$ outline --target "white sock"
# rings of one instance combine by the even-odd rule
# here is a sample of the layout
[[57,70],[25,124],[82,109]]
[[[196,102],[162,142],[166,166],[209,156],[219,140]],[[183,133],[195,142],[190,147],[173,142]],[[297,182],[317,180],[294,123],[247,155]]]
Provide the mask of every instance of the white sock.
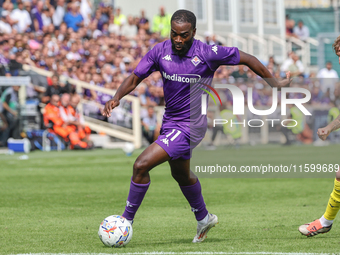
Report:
[[323,216],[319,219],[320,221],[320,222],[323,227],[327,227],[333,224],[333,220],[328,220]]
[[204,217],[206,218],[201,219],[203,220],[198,221],[198,225],[199,224],[203,225],[207,223],[209,218],[209,213]]

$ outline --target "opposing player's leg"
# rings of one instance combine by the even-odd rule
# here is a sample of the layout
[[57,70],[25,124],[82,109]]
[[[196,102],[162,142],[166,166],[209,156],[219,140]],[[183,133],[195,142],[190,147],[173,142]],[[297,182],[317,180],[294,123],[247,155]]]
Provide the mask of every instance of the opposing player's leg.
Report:
[[170,159],[170,158],[166,151],[156,143],[153,143],[143,151],[136,160],[133,167],[133,175],[131,180],[130,189],[125,210],[122,216],[129,220],[132,223],[135,215],[147,191],[150,184],[150,180],[149,171],[156,166]]
[[326,233],[330,231],[332,227],[333,221],[335,218],[339,210],[340,206],[340,170],[336,173],[336,177],[334,181],[334,187],[329,199],[326,210],[324,214],[321,218],[314,221],[300,226],[299,229],[300,233],[309,237],[311,237],[321,233]]
[[182,192],[188,201],[195,216],[198,223],[197,228],[197,233],[192,242],[203,242],[207,236],[208,231],[218,223],[218,219],[216,215],[211,214],[207,211],[202,194],[201,189],[200,183],[198,179],[190,169],[190,159],[181,159],[169,160],[171,171],[173,177],[178,183],[180,187]]

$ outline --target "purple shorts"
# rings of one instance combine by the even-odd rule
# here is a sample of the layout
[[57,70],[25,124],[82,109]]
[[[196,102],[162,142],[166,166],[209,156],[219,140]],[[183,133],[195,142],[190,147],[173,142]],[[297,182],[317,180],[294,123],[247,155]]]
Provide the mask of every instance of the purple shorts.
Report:
[[160,132],[159,136],[155,142],[163,148],[171,158],[171,160],[182,159],[186,160],[191,158],[192,151],[201,141],[204,137],[205,132],[201,134],[197,137],[190,134],[190,129],[189,125],[185,124],[184,125],[170,122],[163,123]]

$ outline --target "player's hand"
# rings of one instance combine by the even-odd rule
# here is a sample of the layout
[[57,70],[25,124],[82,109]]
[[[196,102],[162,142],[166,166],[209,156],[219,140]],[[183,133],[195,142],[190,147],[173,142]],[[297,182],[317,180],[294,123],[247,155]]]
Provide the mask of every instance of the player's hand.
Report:
[[324,141],[325,141],[329,134],[331,133],[331,129],[327,127],[322,128],[318,129],[317,133],[320,139]]
[[112,98],[112,99],[106,102],[104,109],[102,113],[103,116],[110,117],[111,115],[112,110],[120,104],[119,100],[118,100],[114,98]]
[[279,83],[278,90],[280,90],[280,88],[285,87],[289,87],[289,86],[293,79],[291,78],[291,74],[288,70],[288,72],[286,72],[286,78],[280,81]]

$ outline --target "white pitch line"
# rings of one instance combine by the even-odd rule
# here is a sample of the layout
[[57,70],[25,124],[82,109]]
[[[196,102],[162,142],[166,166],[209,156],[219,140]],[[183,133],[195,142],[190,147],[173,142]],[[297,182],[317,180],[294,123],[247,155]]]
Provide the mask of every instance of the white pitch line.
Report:
[[121,253],[37,253],[15,254],[18,255],[117,255],[121,254],[130,255],[175,255],[177,254],[182,255],[211,255],[209,254],[216,255],[328,255],[332,253],[295,253],[273,252],[141,252],[127,253],[123,252]]

